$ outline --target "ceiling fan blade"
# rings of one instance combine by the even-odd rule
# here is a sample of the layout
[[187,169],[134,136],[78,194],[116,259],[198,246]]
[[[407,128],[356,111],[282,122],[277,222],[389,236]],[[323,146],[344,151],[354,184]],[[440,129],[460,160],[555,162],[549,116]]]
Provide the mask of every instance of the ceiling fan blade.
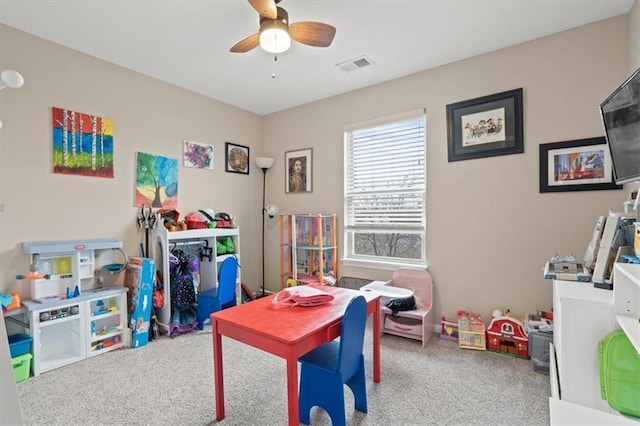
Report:
[[251,50],[259,45],[259,38],[260,36],[258,32],[254,34],[249,36],[239,42],[233,46],[230,50],[230,52],[235,53],[243,53],[247,52]]
[[276,4],[274,0],[248,0],[252,7],[261,15],[259,16],[265,17],[271,19],[277,19],[277,13]]
[[336,32],[336,28],[328,24],[317,22],[306,21],[293,23],[289,26],[289,33],[292,39],[303,44],[318,47],[327,47],[331,44]]

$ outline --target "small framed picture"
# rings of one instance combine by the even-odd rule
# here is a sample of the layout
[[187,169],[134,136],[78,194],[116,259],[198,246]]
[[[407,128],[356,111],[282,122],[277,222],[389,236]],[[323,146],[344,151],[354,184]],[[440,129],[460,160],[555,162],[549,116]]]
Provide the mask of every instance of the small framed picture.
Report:
[[192,141],[184,140],[183,143],[183,166],[186,167],[210,170],[214,170],[214,146],[206,144],[197,143]]
[[540,193],[597,190],[621,189],[623,185],[616,185],[613,180],[612,163],[608,146],[604,137],[593,138],[543,144],[539,144],[540,158]]
[[301,149],[301,150],[285,152],[285,193],[305,193],[312,192],[312,148]]
[[446,106],[448,141],[448,162],[520,153],[524,153],[523,134],[523,90],[517,89],[451,104]]
[[225,145],[225,171],[233,173],[249,174],[249,147],[226,142]]

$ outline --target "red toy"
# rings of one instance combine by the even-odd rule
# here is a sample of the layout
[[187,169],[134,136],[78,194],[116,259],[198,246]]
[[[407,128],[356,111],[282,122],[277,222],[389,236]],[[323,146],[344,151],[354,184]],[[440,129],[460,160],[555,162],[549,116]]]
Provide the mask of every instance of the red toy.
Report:
[[522,322],[509,316],[497,316],[492,319],[491,323],[486,332],[487,338],[487,349],[491,351],[504,353],[518,357],[529,359],[528,346],[528,335],[525,330]]

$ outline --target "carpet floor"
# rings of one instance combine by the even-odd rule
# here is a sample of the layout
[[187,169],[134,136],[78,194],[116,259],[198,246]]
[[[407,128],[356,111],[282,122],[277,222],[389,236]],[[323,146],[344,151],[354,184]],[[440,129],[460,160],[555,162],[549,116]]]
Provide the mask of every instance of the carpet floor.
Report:
[[[550,391],[548,375],[532,371],[530,361],[492,352],[460,349],[456,343],[434,336],[423,350],[419,341],[383,334],[381,352],[382,366],[381,383],[372,382],[371,341],[371,324],[369,320],[365,343],[365,354],[369,413],[354,412],[352,393],[345,387],[347,421],[349,425],[549,425],[548,395]],[[171,339],[166,337],[151,341],[143,348],[118,350],[41,374],[16,385],[25,425],[113,425],[127,424],[180,425],[216,425],[212,362],[212,342],[210,328]],[[226,425],[283,425],[287,424],[285,368],[284,360],[227,338],[223,338],[226,419],[220,423]],[[313,425],[330,425],[331,421],[323,410],[314,407],[311,416]]]

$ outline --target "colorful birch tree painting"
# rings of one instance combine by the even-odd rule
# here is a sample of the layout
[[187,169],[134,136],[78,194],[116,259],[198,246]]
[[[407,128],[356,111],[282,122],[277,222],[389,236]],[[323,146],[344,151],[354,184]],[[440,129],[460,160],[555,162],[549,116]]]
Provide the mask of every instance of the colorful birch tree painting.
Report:
[[114,178],[114,166],[113,162],[114,144],[113,137],[114,129],[112,120],[93,115],[86,114],[64,109],[53,107],[52,112],[53,144],[53,169],[54,173],[68,174],[108,178]]
[[154,208],[161,208],[176,209],[178,196],[178,160],[146,153],[138,152],[136,160],[136,177],[135,206],[140,207],[145,204],[149,204]]

